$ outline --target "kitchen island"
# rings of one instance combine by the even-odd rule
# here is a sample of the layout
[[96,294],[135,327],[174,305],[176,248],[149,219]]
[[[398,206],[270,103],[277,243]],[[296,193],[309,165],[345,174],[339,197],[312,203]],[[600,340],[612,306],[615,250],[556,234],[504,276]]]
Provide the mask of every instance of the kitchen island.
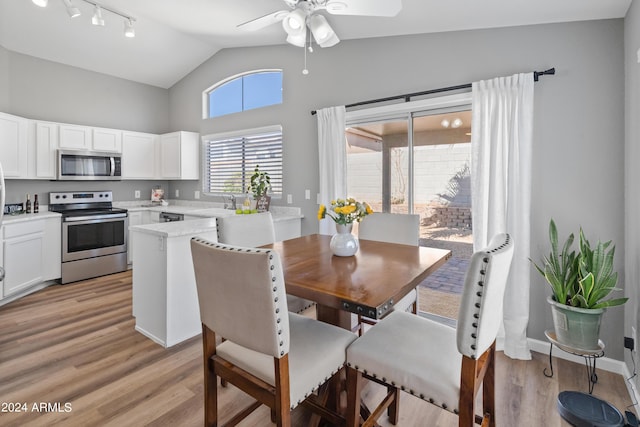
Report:
[[216,218],[206,218],[186,221],[149,224],[129,227],[136,243],[133,247],[135,263],[133,270],[133,315],[136,319],[136,330],[165,347],[170,347],[201,333],[201,325],[196,287],[190,248],[190,239],[195,236],[217,242]]

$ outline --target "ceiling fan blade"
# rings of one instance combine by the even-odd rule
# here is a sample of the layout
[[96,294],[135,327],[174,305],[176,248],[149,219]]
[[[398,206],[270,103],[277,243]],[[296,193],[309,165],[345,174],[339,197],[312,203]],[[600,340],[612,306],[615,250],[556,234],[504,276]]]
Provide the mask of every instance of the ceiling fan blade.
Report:
[[326,3],[325,7],[328,12],[335,15],[354,15],[369,16],[392,17],[397,15],[402,8],[402,0],[330,0]]
[[236,26],[237,28],[245,31],[256,31],[283,20],[284,18],[291,11],[285,10],[280,10],[249,21],[245,22]]

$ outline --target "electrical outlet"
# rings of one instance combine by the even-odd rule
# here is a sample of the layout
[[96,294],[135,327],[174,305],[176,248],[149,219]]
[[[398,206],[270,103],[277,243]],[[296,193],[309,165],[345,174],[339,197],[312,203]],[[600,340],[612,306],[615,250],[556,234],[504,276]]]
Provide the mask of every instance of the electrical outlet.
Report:
[[141,197],[140,192],[139,190],[135,190],[134,195],[135,199],[139,199]]
[[291,194],[288,194],[287,197],[287,202],[288,204],[292,204],[293,202],[293,198]]
[[196,190],[194,193],[194,198],[196,199],[200,199],[200,191]]
[[624,337],[624,348],[634,351],[635,347],[634,344],[634,339],[629,337]]
[[176,189],[175,192],[175,197],[178,198],[179,198],[179,189]]
[[305,192],[305,198],[306,200],[310,200],[311,196],[310,194],[310,190],[308,189],[306,189]]

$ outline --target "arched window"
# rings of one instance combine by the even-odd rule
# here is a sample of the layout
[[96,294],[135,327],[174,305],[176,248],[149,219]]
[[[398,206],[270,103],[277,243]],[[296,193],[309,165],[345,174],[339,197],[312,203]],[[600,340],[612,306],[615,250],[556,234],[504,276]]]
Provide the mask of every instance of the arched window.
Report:
[[282,70],[257,70],[233,76],[217,83],[203,92],[203,118],[212,118],[243,111],[282,103]]

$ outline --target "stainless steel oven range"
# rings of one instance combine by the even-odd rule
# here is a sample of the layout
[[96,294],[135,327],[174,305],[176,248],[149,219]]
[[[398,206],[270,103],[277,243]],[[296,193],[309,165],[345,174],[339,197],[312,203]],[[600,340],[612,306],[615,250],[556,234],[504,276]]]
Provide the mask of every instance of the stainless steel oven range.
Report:
[[112,208],[113,195],[111,191],[89,191],[87,192],[51,192],[49,196],[49,210],[62,213],[62,255],[61,280],[62,284],[127,270],[127,252],[128,214],[126,209]]

